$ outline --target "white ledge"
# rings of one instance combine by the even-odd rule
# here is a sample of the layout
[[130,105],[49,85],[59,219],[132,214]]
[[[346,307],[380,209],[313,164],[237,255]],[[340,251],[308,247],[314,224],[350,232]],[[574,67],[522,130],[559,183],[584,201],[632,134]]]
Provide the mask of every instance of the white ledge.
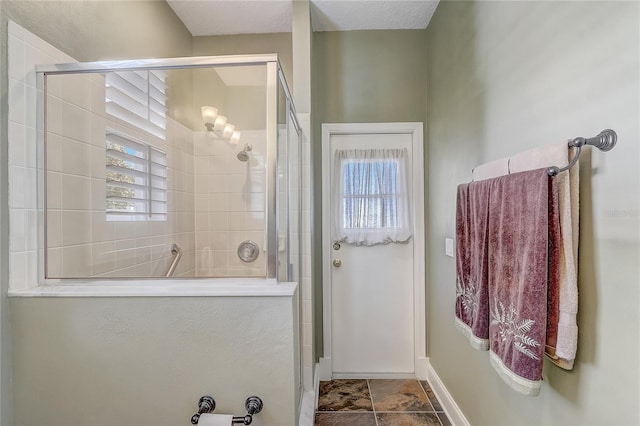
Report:
[[293,297],[298,283],[287,282],[278,284],[274,279],[253,279],[231,278],[229,279],[192,279],[152,280],[76,281],[42,285],[27,289],[9,289],[8,297]]

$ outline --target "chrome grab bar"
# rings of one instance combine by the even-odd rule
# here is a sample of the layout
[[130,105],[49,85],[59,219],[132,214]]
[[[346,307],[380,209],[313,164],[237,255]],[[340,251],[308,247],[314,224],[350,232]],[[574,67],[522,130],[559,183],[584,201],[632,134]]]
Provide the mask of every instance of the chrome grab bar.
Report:
[[183,252],[181,248],[174,243],[171,246],[171,254],[175,256],[166,274],[166,277],[172,277],[182,256]]

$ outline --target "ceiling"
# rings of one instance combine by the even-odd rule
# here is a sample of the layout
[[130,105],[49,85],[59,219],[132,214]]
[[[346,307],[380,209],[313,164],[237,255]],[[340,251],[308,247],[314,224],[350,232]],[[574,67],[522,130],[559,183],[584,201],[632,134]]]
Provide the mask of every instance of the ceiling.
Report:
[[[166,0],[169,5],[190,31],[193,36],[287,32],[291,32],[292,0]],[[422,29],[426,28],[435,10],[439,0],[311,0],[311,17],[313,31],[341,31],[375,29]]]

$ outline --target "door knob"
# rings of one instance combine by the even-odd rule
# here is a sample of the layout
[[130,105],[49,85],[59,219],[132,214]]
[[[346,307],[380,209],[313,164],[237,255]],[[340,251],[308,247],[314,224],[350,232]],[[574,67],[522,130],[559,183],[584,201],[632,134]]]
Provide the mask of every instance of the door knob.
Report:
[[334,259],[333,262],[332,261],[334,267],[338,268],[340,267],[342,263],[340,259]]

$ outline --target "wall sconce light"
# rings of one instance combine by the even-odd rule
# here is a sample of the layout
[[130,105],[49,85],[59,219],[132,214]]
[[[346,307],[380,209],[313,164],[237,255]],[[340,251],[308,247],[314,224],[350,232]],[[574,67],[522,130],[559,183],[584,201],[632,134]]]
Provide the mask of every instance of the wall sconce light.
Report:
[[224,128],[227,122],[227,117],[220,115],[218,115],[215,120],[214,125],[214,130],[218,131],[222,131]]
[[208,133],[208,136],[213,137],[215,122],[218,116],[218,112],[217,108],[210,106],[202,106],[201,108],[202,116],[204,123]]
[[230,139],[230,143],[233,145],[239,144],[238,143],[240,139],[240,132],[238,131],[233,131],[233,132]]
[[230,138],[232,135],[235,129],[235,126],[232,124],[228,123],[224,126],[223,133],[223,137],[228,138]]
[[235,126],[232,124],[227,122],[227,117],[218,114],[218,109],[211,106],[202,106],[201,109],[203,121],[207,130],[207,134],[211,139],[217,135],[221,136],[226,139],[229,139],[229,142],[234,145],[238,143],[240,138],[240,132],[235,131]]

